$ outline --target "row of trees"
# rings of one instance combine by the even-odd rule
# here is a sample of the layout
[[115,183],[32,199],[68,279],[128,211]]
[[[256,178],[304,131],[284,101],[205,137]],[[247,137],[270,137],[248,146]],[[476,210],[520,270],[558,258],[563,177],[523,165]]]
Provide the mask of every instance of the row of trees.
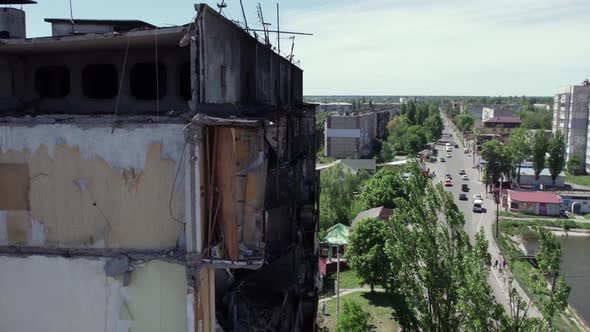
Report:
[[383,143],[382,149],[383,159],[391,159],[389,157],[397,151],[413,155],[422,150],[428,141],[435,141],[441,138],[444,127],[438,108],[435,104],[415,103],[411,101],[407,104],[402,104],[400,114],[392,119],[388,125],[388,131],[389,133],[387,141]]
[[549,139],[548,139],[544,130],[538,130],[531,136],[525,128],[519,128],[512,133],[508,140],[507,144],[503,145],[497,140],[491,140],[483,144],[481,156],[486,162],[484,173],[484,178],[488,184],[495,183],[503,176],[510,178],[516,177],[519,184],[520,178],[521,164],[526,160],[531,158],[533,163],[533,169],[538,180],[540,174],[545,167],[548,166],[554,185],[556,177],[565,169],[565,155],[566,149],[563,134],[559,131],[553,133]]
[[487,250],[488,244],[482,232],[476,235],[475,244],[471,245],[464,228],[464,216],[454,203],[452,195],[444,190],[441,184],[434,185],[426,178],[420,175],[417,165],[412,165],[412,176],[405,182],[395,202],[394,214],[389,222],[372,219],[363,220],[356,225],[350,236],[346,255],[349,264],[365,284],[383,287],[393,300],[393,315],[405,331],[551,331],[552,318],[566,308],[569,291],[562,278],[556,278],[555,285],[549,296],[540,296],[543,291],[541,276],[546,273],[555,277],[560,257],[559,243],[549,234],[540,230],[539,272],[532,276],[538,286],[542,319],[532,318],[528,315],[529,302],[523,300],[512,285],[510,291],[510,311],[506,312],[497,302],[487,281],[491,265],[491,258]]

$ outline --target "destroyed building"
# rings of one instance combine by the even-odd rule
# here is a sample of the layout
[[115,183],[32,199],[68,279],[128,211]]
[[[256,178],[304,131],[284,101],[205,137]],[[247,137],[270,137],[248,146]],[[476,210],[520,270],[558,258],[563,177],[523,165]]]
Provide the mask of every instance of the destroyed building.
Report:
[[[315,108],[302,102],[302,70],[253,36],[206,5],[195,5],[196,18],[185,26],[158,28],[141,21],[51,20],[53,37],[24,38],[25,26],[0,25],[0,89],[0,331],[184,331],[314,331],[317,306],[317,221],[318,179],[315,170]],[[23,15],[22,9],[9,8],[13,15]]]

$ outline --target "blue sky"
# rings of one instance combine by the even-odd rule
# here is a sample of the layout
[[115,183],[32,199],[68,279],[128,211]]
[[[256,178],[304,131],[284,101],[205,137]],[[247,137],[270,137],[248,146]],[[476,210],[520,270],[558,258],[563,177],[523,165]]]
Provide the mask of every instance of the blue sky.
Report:
[[[304,71],[304,94],[309,95],[334,94],[395,95],[552,95],[559,86],[579,83],[590,75],[590,38],[588,34],[590,21],[590,0],[370,0],[364,1],[342,0],[291,0],[281,2],[281,30],[312,32],[315,36],[296,36],[294,53]],[[193,1],[181,0],[168,1],[138,0],[73,0],[74,18],[140,19],[159,26],[185,24],[194,16]],[[37,0],[39,4],[26,6],[29,37],[50,35],[50,26],[43,17],[69,17],[69,0]],[[255,10],[258,1],[242,0],[250,26],[260,27]],[[262,1],[265,19],[276,28],[276,1]],[[238,0],[226,0],[228,7],[225,11],[228,18],[243,21]],[[280,41],[283,50],[290,47],[290,40],[284,39]],[[219,1],[205,1],[213,6]]]

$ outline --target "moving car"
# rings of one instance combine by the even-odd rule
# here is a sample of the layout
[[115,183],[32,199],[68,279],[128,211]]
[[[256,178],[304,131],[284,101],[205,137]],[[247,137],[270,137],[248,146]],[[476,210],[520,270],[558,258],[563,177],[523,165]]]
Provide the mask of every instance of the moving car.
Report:
[[454,147],[456,148],[459,148],[459,145],[457,144],[456,143]]
[[464,151],[465,155],[466,154],[470,152],[468,148],[465,148]]
[[460,175],[462,175],[466,174],[466,171],[464,169],[460,169],[459,172]]
[[443,157],[441,157],[440,162],[446,162],[446,159]]
[[449,153],[447,153],[446,156],[447,158],[451,158],[453,156]]
[[445,178],[451,179],[452,181],[452,177],[450,173],[446,173],[445,176]]
[[461,176],[462,180],[467,181],[469,180],[468,176],[465,174]]
[[481,200],[474,200],[473,203],[472,211],[474,212],[481,213],[483,210],[483,201]]
[[481,194],[477,194],[473,196],[473,200],[475,201],[476,200],[482,200],[482,196]]
[[444,180],[444,186],[452,186],[452,180],[447,178],[447,179]]
[[468,200],[467,195],[463,193],[460,193],[459,196],[459,200],[466,200],[464,201]]
[[466,183],[462,184],[461,189],[464,192],[469,192],[470,189],[469,188],[468,184],[464,184]]

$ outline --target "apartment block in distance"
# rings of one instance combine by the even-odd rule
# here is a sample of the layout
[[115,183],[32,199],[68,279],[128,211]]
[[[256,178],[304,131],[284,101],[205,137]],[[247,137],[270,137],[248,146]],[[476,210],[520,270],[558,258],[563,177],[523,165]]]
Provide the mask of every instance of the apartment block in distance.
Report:
[[[0,331],[176,332],[253,331],[314,331],[317,308],[317,232],[318,178],[315,169],[315,107],[302,102],[303,71],[209,6],[197,3],[195,19],[188,25],[158,28],[140,21],[50,19],[54,36],[24,39],[24,28],[1,24],[0,38],[0,298]],[[195,12],[187,7],[187,21]]]
[[577,154],[581,160],[580,165],[580,171],[590,171],[590,155],[588,139],[590,88],[590,82],[586,80],[580,85],[573,85],[561,88],[557,92],[554,98],[553,131],[561,130],[564,136],[566,143],[566,158],[569,159],[573,154]]
[[341,159],[357,159],[365,157],[370,154],[374,140],[385,136],[387,131],[387,124],[397,112],[396,108],[389,110],[374,111],[360,114],[344,115],[329,115],[325,123],[325,156]]

